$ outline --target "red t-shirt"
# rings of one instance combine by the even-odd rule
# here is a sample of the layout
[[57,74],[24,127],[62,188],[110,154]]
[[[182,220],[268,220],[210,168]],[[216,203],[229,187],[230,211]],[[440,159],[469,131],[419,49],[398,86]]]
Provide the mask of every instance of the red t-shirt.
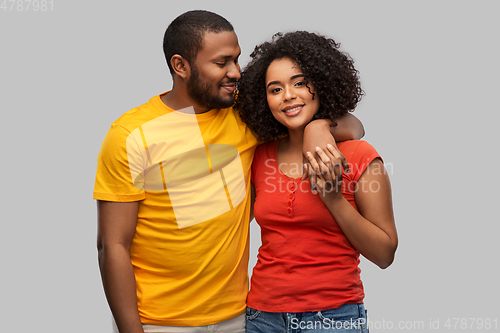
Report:
[[[361,303],[364,297],[363,285],[360,279],[359,252],[354,249],[318,195],[312,195],[308,180],[294,179],[287,176],[279,169],[277,158],[278,140],[257,147],[252,167],[252,181],[256,190],[256,199],[254,209],[255,217],[261,229],[262,246],[259,248],[258,261],[253,270],[250,290],[247,301],[247,306],[258,310],[270,312],[300,312],[317,311],[335,308],[347,303]],[[343,173],[343,196],[356,208],[354,197],[355,184],[372,161],[380,156],[372,146],[365,141],[354,140],[339,143],[338,147],[350,165],[350,175]]]

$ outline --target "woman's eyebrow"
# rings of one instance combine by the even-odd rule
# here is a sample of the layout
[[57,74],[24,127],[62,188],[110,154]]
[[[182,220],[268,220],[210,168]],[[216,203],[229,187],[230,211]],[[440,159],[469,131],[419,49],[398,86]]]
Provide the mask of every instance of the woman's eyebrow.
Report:
[[289,79],[292,80],[293,80],[300,77],[305,77],[305,75],[303,74],[298,74],[293,76]]
[[268,83],[266,87],[267,88],[272,85],[274,84],[278,84],[282,82],[279,81],[272,81]]
[[[305,75],[303,74],[298,74],[293,76],[289,79],[292,80],[293,80],[300,77],[305,77]],[[267,89],[270,85],[282,83],[279,81],[272,81],[268,83],[266,87]]]

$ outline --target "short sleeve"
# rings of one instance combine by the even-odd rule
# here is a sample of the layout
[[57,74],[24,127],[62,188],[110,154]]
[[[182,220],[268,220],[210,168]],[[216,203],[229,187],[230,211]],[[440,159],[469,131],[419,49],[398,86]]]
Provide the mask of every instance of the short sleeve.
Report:
[[[139,144],[135,138],[124,128],[118,125],[113,124],[105,137],[98,156],[96,177],[93,195],[94,199],[108,201],[127,202],[143,200],[145,197],[145,191],[132,181],[132,174],[137,173],[137,170],[131,170],[143,165],[143,158]],[[129,163],[130,158],[134,159],[133,163]]]
[[[350,171],[350,175],[351,180],[357,182],[368,167],[376,158],[382,159],[381,157],[372,145],[365,141],[359,140],[354,140],[347,143],[341,150],[345,157],[349,165]],[[345,154],[343,150],[346,150]]]

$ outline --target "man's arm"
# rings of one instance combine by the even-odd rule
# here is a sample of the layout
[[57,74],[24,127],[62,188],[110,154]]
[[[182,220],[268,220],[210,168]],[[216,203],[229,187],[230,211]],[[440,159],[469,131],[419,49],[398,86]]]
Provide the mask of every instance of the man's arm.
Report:
[[[312,147],[307,147],[309,139],[312,142],[315,138],[320,143],[332,140],[328,134],[331,134],[337,142],[349,140],[358,140],[362,138],[365,133],[363,125],[359,119],[350,113],[346,113],[336,120],[337,124],[336,126],[331,126],[331,121],[326,119],[319,119],[311,121],[305,128],[304,133],[304,148],[310,148],[309,151],[314,152],[316,146]],[[324,148],[320,146],[320,148]]]
[[337,120],[337,125],[333,127],[330,127],[330,131],[333,136],[337,142],[349,140],[358,140],[362,138],[365,134],[363,125],[359,119],[350,113],[346,113]]
[[120,333],[144,333],[138,312],[135,277],[130,258],[130,246],[136,230],[139,202],[119,202],[97,201],[98,215],[98,230],[97,243],[99,264],[105,293]]

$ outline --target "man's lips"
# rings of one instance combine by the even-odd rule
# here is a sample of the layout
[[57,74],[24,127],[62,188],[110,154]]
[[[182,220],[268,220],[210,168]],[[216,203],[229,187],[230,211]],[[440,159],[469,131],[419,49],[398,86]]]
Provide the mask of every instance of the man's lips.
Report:
[[228,92],[233,93],[235,91],[236,87],[236,82],[231,82],[233,83],[229,83],[221,84],[221,87],[228,91]]

